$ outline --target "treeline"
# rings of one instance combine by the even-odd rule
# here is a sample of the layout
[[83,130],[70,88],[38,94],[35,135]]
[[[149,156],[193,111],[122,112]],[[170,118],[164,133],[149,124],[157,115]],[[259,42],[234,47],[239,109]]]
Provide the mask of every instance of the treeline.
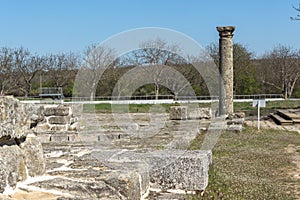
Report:
[[67,96],[72,95],[73,81],[79,67],[80,57],[72,53],[67,54],[63,54],[42,56],[34,54],[23,48],[19,48],[11,49],[13,48],[2,47],[0,50],[0,95],[31,96],[38,95],[40,86],[47,87],[64,87],[64,92]]
[[[14,49],[5,47],[0,48],[0,95],[29,96],[38,96],[40,87],[62,87],[65,96],[71,96],[77,92],[76,86],[74,90],[74,84],[77,80],[77,86],[84,87],[85,94],[80,94],[92,98],[96,96],[126,95],[129,92],[133,95],[189,95],[188,91],[188,87],[192,87],[193,91],[199,96],[209,95],[205,81],[191,63],[200,58],[190,57],[184,58],[180,56],[181,50],[177,45],[168,43],[160,39],[152,41],[147,41],[139,46],[140,48],[119,57],[115,56],[114,50],[107,47],[92,45],[87,48],[80,56],[73,53],[67,53],[48,55],[44,56],[33,54],[23,47]],[[259,94],[283,94],[285,98],[296,97],[300,97],[300,51],[287,46],[279,45],[259,58],[255,57],[254,52],[249,51],[246,46],[235,42],[233,50],[234,54],[234,92],[236,95]],[[218,66],[218,52],[219,48],[216,43],[213,43],[205,48]],[[125,75],[129,77],[125,80],[133,83],[138,80],[137,77],[147,75],[147,77],[141,85],[125,84],[124,79]],[[77,75],[79,70],[87,72],[81,76]],[[159,66],[169,66],[168,70]],[[132,92],[127,88],[132,87]],[[184,77],[179,81],[178,77]],[[184,80],[188,81],[188,86]],[[172,80],[176,77],[176,81]]]

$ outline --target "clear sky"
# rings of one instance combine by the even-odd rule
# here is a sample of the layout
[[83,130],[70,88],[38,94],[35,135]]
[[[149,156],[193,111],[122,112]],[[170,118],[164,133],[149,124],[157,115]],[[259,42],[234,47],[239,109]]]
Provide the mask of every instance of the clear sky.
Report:
[[23,46],[33,52],[40,54],[45,54],[65,52],[73,52],[80,53],[89,45],[93,43],[97,44],[111,36],[130,29],[146,27],[159,27],[173,29],[194,38],[202,47],[218,40],[218,33],[215,26],[232,25],[236,26],[234,41],[245,45],[258,56],[271,49],[278,44],[287,45],[300,50],[300,21],[291,21],[290,17],[296,16],[297,12],[291,7],[300,4],[300,0],[185,0],[0,0],[0,46],[15,47]]

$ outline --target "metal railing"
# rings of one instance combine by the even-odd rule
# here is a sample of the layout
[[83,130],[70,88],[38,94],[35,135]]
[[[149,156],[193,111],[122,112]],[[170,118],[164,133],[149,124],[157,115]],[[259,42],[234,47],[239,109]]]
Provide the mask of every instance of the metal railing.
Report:
[[[147,95],[145,96],[97,96],[93,98],[93,101],[114,101],[123,100],[127,101],[132,100],[172,100],[178,101],[191,100],[218,100],[219,96],[177,96],[177,97],[173,95],[160,95],[157,97],[154,95]],[[234,99],[279,99],[283,98],[283,94],[257,94],[253,95],[234,95]],[[92,100],[88,97],[71,97],[69,98],[65,98],[66,101],[88,101]]]
[[[154,95],[147,95],[145,96],[97,96],[93,98],[93,101],[127,101],[134,100],[132,101],[147,100],[166,100],[183,101],[200,100],[198,101],[205,100],[218,100],[219,96],[177,96],[177,97],[173,95],[160,95],[157,97]],[[252,95],[234,95],[234,99],[236,100],[251,99],[283,99],[283,95],[281,94],[256,94]],[[67,97],[63,99],[65,100],[63,101],[91,101],[90,97]],[[39,100],[40,96],[39,94],[39,96],[29,97],[26,98],[22,97],[17,97],[20,99],[24,100],[28,99],[33,100]],[[55,90],[50,90],[51,88],[45,90],[44,89],[45,95],[57,94],[61,94],[59,93],[51,93],[57,91]]]

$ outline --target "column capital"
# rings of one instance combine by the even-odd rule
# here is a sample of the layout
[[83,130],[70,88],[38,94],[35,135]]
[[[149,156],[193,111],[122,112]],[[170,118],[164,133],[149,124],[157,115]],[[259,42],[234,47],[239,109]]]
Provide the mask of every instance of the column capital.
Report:
[[233,33],[235,29],[235,26],[225,26],[223,27],[217,27],[217,31],[219,32],[219,36],[222,37],[233,37],[234,34]]

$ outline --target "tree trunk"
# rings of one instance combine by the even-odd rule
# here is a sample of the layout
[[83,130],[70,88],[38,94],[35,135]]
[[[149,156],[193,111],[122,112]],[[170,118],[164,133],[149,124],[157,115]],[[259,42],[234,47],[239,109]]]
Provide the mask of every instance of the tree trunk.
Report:
[[155,99],[158,100],[159,90],[159,85],[157,85],[159,84],[155,85]]
[[95,90],[92,90],[90,94],[90,101],[94,101],[95,95]]

